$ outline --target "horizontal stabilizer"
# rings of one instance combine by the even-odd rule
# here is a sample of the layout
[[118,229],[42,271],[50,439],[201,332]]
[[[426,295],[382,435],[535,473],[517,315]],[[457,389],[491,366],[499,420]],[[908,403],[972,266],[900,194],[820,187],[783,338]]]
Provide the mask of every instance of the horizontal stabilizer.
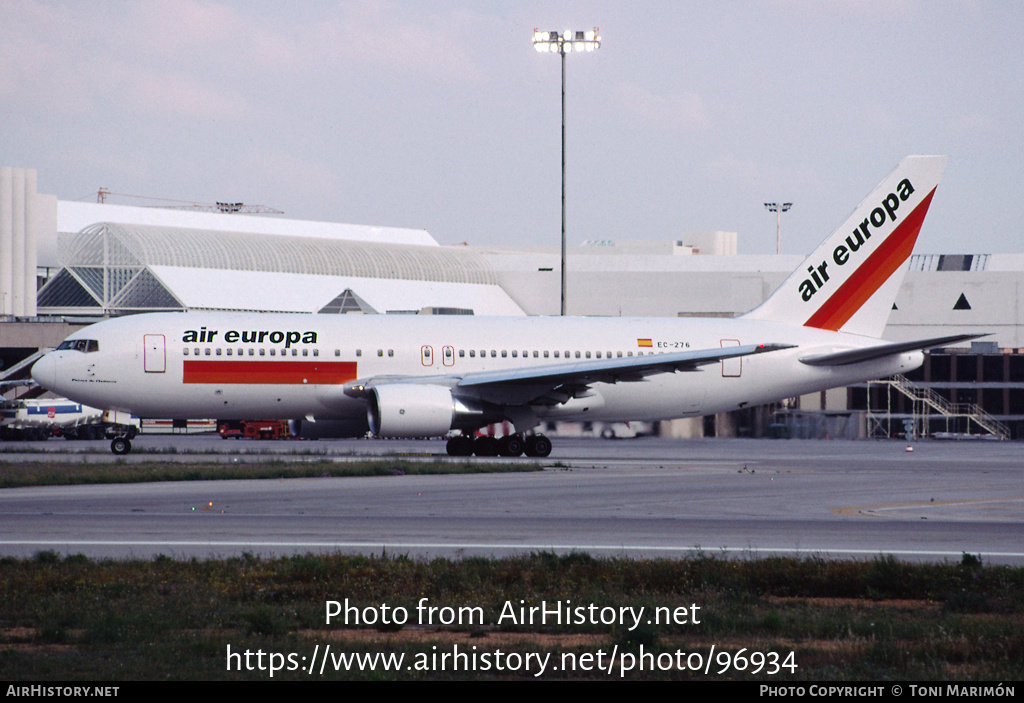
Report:
[[871,347],[803,357],[799,359],[802,363],[812,366],[840,366],[863,362],[887,356],[913,351],[938,347],[987,336],[987,334],[964,334],[933,338],[900,343],[890,343]]

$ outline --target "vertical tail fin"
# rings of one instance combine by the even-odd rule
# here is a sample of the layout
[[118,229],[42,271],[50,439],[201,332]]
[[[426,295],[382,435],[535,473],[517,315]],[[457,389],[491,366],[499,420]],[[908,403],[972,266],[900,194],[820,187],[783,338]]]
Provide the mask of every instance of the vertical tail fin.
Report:
[[873,337],[881,336],[936,187],[945,168],[947,158],[943,156],[907,156],[852,213],[763,304],[745,314],[743,318],[779,321]]

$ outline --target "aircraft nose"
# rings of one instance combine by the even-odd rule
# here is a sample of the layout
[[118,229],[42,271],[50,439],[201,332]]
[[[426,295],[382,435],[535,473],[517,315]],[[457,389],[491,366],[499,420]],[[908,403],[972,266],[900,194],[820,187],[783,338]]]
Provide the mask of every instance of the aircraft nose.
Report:
[[32,366],[31,373],[32,378],[41,386],[49,390],[53,390],[56,377],[56,359],[54,354],[50,353],[45,355]]

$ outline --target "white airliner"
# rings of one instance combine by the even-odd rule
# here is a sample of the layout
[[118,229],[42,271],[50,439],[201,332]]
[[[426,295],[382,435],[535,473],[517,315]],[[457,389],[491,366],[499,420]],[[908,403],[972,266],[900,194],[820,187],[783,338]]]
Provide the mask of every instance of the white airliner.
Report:
[[[713,414],[906,372],[922,365],[924,349],[972,338],[969,334],[892,344],[879,339],[946,160],[944,156],[905,158],[813,253],[762,305],[734,319],[386,316],[226,313],[153,313],[110,319],[79,331],[34,365],[31,376],[47,389],[87,405],[127,412],[143,418],[290,418],[328,428],[337,436],[428,437],[449,435],[448,454],[547,456],[551,440],[532,431],[544,420],[647,421]],[[476,429],[500,421],[511,421],[517,433],[499,440],[474,436]],[[112,441],[115,453],[131,451],[127,436]]]

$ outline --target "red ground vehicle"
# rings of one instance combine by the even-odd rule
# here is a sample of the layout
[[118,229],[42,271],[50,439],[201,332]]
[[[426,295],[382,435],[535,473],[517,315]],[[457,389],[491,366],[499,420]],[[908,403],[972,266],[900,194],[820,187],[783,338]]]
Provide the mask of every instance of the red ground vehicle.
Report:
[[249,439],[290,439],[294,437],[291,431],[287,420],[249,420],[245,421],[218,421],[218,431],[222,438]]

